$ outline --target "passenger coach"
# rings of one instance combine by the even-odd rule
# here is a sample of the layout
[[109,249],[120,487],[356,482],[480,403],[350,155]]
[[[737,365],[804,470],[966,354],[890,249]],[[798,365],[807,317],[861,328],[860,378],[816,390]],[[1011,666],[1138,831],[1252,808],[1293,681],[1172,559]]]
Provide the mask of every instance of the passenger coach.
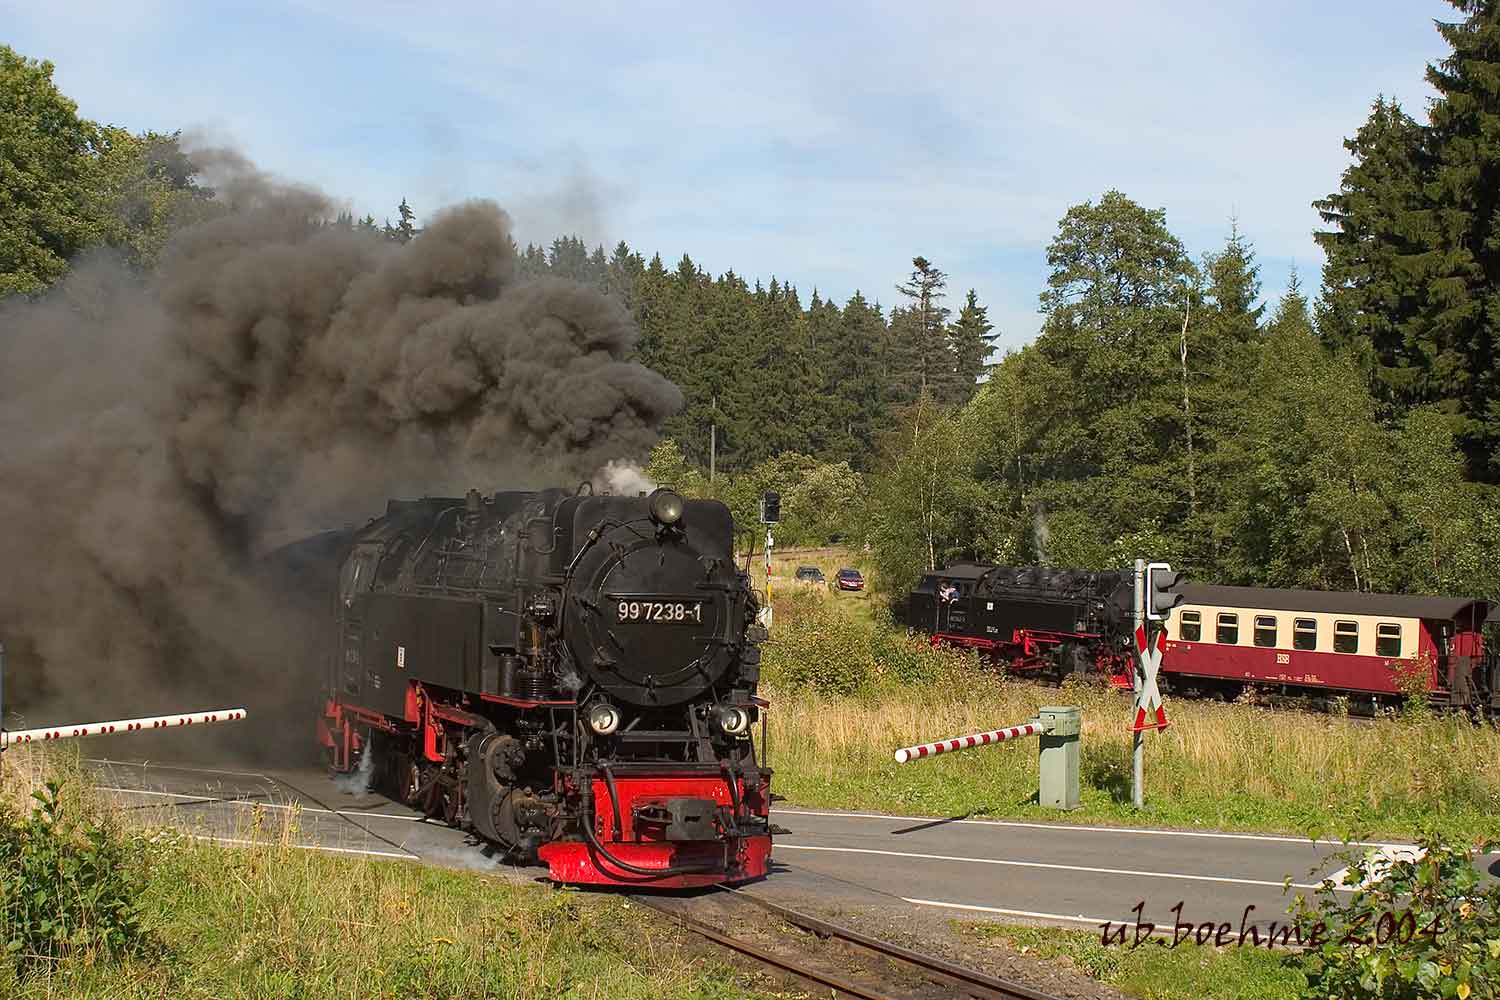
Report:
[[1286,694],[1308,695],[1323,692],[1367,697],[1371,703],[1400,699],[1402,676],[1411,671],[1424,673],[1434,705],[1500,708],[1500,685],[1494,656],[1486,657],[1483,627],[1500,617],[1500,612],[1485,600],[1198,585],[1183,588],[1187,599],[1168,620],[1167,645],[1161,669],[1173,685],[1185,690],[1234,696],[1245,684],[1282,688]]

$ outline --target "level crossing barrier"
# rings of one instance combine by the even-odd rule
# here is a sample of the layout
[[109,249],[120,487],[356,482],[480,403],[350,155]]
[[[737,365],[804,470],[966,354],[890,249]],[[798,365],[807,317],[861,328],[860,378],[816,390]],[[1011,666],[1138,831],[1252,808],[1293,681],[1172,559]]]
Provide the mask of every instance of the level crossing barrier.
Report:
[[199,726],[244,720],[247,714],[245,708],[228,708],[197,713],[84,723],[11,731],[0,730],[0,749],[19,744],[101,735],[159,730],[197,725]]
[[1019,725],[897,749],[893,757],[900,764],[961,750],[1032,736],[1039,736],[1039,804],[1049,808],[1072,809],[1080,805],[1079,782],[1079,755],[1081,735],[1081,708],[1076,706],[1043,706],[1038,711],[1037,716]]

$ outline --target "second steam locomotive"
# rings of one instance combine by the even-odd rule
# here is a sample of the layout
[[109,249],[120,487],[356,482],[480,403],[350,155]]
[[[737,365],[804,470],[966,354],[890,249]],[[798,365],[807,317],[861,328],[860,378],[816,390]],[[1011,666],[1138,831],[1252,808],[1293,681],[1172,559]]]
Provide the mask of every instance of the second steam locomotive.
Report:
[[[1412,688],[1421,688],[1434,705],[1474,711],[1500,711],[1500,660],[1485,640],[1485,630],[1500,625],[1500,603],[1477,599],[1197,585],[1184,586],[1185,601],[1166,620],[1166,646],[1160,670],[1161,682],[1183,692],[1233,699],[1248,688],[1278,698],[1325,701],[1336,698],[1370,709],[1399,702]],[[975,648],[1019,673],[1055,679],[1080,672],[1101,675],[1116,687],[1131,688],[1133,677],[1130,612],[1133,586],[1130,574],[957,563],[926,575],[897,611],[898,620],[938,642]]]
[[727,507],[660,489],[647,496],[625,497],[553,490],[390,502],[385,514],[337,543],[343,555],[337,593],[337,630],[319,735],[335,771],[364,770],[422,813],[474,831],[521,861],[541,861],[560,882],[681,888],[764,876],[771,851],[770,772],[758,759],[752,731],[766,705],[757,695],[762,630],[749,578],[733,562],[733,526]]

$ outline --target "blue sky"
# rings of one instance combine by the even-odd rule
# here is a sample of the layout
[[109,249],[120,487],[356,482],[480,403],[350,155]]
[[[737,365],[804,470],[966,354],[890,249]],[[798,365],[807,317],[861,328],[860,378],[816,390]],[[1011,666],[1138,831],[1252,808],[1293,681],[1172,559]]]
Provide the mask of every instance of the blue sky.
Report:
[[493,197],[514,214],[521,242],[571,231],[609,247],[618,239],[673,263],[686,250],[706,270],[793,280],[806,298],[815,287],[841,301],[857,287],[887,304],[918,252],[949,272],[953,304],[974,286],[1011,347],[1036,335],[1047,244],[1067,207],[1115,188],[1166,215],[1194,256],[1222,246],[1232,214],[1257,249],[1267,300],[1279,296],[1293,262],[1313,288],[1323,261],[1310,235],[1318,220],[1309,203],[1335,189],[1348,157],[1340,142],[1358,128],[1377,94],[1393,95],[1419,115],[1430,95],[1421,72],[1445,51],[1431,21],[1457,15],[1439,0],[1352,0],[1224,5],[1178,2],[763,4],[566,4],[285,2],[0,3],[0,41],[57,65],[55,79],[89,117],[138,129],[189,129],[234,145],[269,171],[318,186],[359,212],[385,216],[404,195],[420,214],[468,197]]

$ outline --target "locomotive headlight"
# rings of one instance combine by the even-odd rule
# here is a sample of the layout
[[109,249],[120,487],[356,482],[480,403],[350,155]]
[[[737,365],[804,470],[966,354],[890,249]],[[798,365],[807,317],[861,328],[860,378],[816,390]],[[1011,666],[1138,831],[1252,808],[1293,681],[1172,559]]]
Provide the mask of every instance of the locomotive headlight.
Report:
[[684,500],[680,495],[670,489],[659,489],[650,497],[649,508],[651,517],[662,525],[673,525],[681,519],[684,511]]
[[725,733],[731,735],[739,735],[747,730],[750,720],[748,712],[741,708],[733,706],[719,706],[716,715],[716,720],[720,729]]
[[609,735],[616,731],[620,722],[620,715],[617,709],[606,703],[598,703],[590,711],[588,717],[589,726],[598,735]]

